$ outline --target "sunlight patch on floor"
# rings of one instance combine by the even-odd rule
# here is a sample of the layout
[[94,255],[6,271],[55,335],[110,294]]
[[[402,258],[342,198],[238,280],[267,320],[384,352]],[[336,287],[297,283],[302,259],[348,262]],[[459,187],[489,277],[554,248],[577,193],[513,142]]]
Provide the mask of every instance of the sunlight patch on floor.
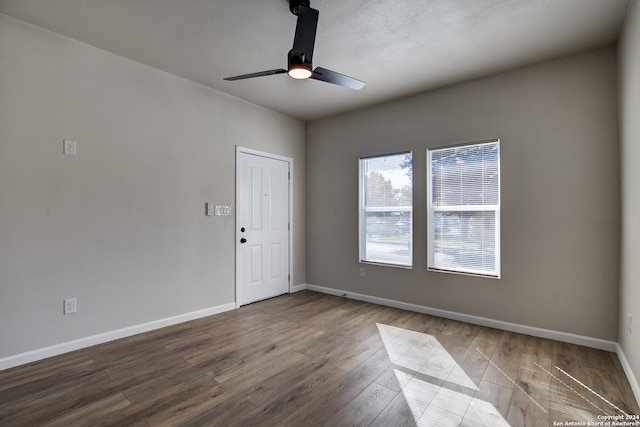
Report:
[[434,336],[427,334],[383,324],[377,324],[378,330],[385,346],[386,351],[391,361],[395,366],[394,371],[398,384],[403,384],[402,393],[417,426],[458,426],[464,419],[465,425],[490,426],[510,426],[497,409],[491,403],[472,397],[480,389],[464,371]]
[[431,335],[387,325],[377,324],[378,328],[391,362],[403,368],[474,390],[478,390],[477,386],[467,375],[436,338]]

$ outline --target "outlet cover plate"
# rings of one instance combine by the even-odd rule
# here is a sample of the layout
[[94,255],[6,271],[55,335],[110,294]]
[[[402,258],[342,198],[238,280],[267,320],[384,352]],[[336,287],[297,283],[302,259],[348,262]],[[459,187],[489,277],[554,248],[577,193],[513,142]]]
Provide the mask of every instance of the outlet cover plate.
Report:
[[76,141],[68,140],[64,139],[63,150],[63,154],[68,155],[75,155],[77,154],[76,149]]
[[76,313],[77,309],[77,302],[76,298],[73,298],[69,299],[65,299],[64,302],[64,315]]

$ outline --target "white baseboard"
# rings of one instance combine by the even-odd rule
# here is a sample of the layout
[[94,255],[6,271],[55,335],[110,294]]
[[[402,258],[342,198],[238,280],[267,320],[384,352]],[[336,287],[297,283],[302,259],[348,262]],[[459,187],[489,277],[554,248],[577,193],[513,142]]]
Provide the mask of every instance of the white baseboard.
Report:
[[218,306],[153,321],[116,330],[90,336],[23,353],[3,358],[0,358],[0,371],[6,369],[44,359],[50,357],[100,344],[122,338],[196,319],[209,316],[236,309],[236,302]]
[[637,402],[640,406],[640,385],[637,380],[625,355],[621,346],[616,342],[616,352],[631,387]]
[[306,289],[327,294],[344,297],[385,306],[407,310],[435,316],[493,328],[544,338],[585,346],[612,352],[616,352],[618,344],[614,341],[610,341],[564,332],[551,330],[513,323],[450,311],[444,310],[377,297],[355,293],[347,291],[307,284]]
[[292,293],[302,291],[307,289],[307,284],[301,284],[297,285],[292,285],[290,289],[290,293]]

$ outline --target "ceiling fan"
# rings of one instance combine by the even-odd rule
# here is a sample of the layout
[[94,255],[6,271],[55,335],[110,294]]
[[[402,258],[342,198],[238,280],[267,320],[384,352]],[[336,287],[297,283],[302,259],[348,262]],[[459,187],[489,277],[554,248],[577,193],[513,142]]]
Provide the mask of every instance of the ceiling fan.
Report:
[[292,78],[301,80],[310,78],[357,90],[361,89],[366,83],[362,81],[321,67],[312,68],[312,62],[319,12],[318,10],[311,8],[309,0],[289,0],[290,12],[297,16],[297,23],[294,38],[293,47],[288,54],[288,69],[276,69],[247,74],[224,78],[224,80],[232,81],[286,73]]

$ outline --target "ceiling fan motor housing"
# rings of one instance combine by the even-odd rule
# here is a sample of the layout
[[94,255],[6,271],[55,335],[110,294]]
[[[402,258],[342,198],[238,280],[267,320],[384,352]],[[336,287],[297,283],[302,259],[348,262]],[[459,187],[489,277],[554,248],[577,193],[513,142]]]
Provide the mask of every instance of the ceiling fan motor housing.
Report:
[[293,49],[288,52],[288,68],[291,68],[293,66],[301,66],[307,68],[312,69],[312,64],[304,53],[294,53]]

